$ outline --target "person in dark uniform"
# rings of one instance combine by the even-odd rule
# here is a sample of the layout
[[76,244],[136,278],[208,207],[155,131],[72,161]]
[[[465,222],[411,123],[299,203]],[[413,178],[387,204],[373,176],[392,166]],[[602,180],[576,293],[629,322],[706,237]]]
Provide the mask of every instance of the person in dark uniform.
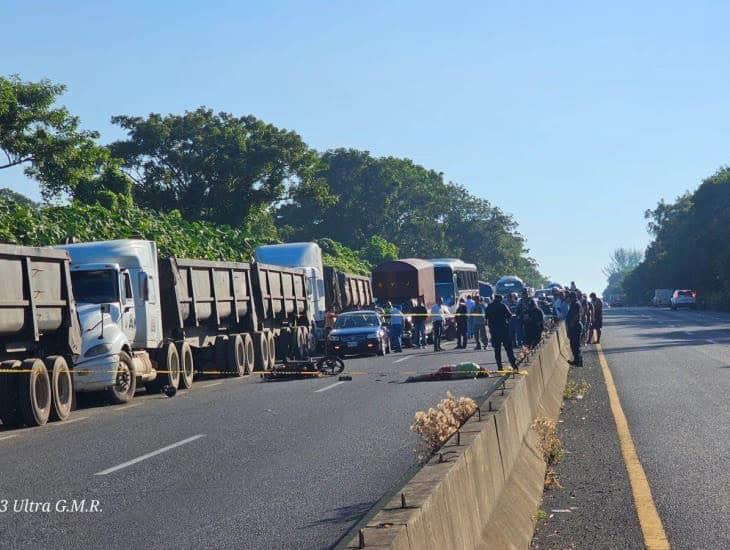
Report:
[[541,339],[544,328],[544,316],[543,311],[539,308],[533,299],[530,299],[527,303],[527,312],[525,317],[524,326],[525,338],[527,346],[532,349],[538,345]]
[[455,313],[457,344],[456,349],[465,349],[467,346],[468,311],[465,301],[461,299]]
[[496,294],[492,303],[486,308],[486,314],[495,355],[495,359],[498,370],[502,370],[502,360],[501,349],[503,345],[511,365],[514,370],[518,370],[513,350],[510,329],[510,322],[513,316],[509,308],[503,303],[501,295]]
[[591,341],[595,330],[595,342],[596,344],[600,343],[602,329],[603,317],[602,315],[603,311],[603,303],[601,299],[597,297],[595,293],[591,293],[590,295],[594,310],[593,323],[591,329]]
[[571,351],[573,355],[573,361],[568,362],[573,366],[583,366],[581,351],[581,339],[583,328],[581,320],[583,314],[581,305],[575,292],[570,292],[568,300],[570,305],[567,316],[565,320],[567,332],[570,341]]

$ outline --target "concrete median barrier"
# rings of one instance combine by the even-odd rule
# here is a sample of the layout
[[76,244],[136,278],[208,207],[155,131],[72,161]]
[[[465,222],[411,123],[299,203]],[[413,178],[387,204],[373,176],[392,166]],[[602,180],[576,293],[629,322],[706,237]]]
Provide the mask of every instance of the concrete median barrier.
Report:
[[541,454],[537,435],[531,427],[537,417],[557,418],[568,371],[565,333],[561,327],[546,338],[538,353],[532,355],[523,368],[527,374],[507,380],[503,397],[498,390],[489,399],[494,410],[490,412],[485,402],[479,415],[474,415],[410,481],[346,544],[345,548],[384,548],[409,550],[436,549],[443,550],[525,548],[529,546],[534,527],[534,515],[541,498],[546,465]]

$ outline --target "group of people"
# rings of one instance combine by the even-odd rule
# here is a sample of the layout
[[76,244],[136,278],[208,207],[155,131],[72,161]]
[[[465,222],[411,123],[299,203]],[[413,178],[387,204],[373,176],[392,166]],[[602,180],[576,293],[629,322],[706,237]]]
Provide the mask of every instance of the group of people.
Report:
[[556,319],[565,323],[573,357],[571,364],[578,366],[583,366],[581,347],[593,343],[600,343],[603,321],[603,301],[594,293],[587,295],[576,288],[573,282],[569,290],[556,290],[553,294],[554,299],[553,304],[554,314]]
[[[430,308],[421,300],[407,312],[412,324],[411,342],[415,348],[427,347],[426,325],[430,320],[432,328],[431,336],[434,352],[443,351],[441,344],[448,321],[453,317],[456,327],[457,349],[466,349],[470,340],[474,338],[475,350],[487,349],[491,340],[498,369],[502,369],[502,350],[504,350],[511,366],[517,368],[514,349],[524,346],[532,349],[539,344],[547,321],[565,322],[573,356],[572,365],[583,366],[581,348],[587,344],[600,342],[603,319],[603,301],[594,294],[585,295],[571,283],[571,287],[566,289],[554,288],[552,295],[534,299],[525,288],[520,297],[515,293],[508,294],[506,298],[498,294],[491,299],[472,295],[460,299],[453,314],[440,297]],[[381,311],[388,320],[391,349],[396,352],[402,351],[402,338],[406,324],[406,318],[400,308],[388,302]],[[328,316],[327,321],[333,320]]]

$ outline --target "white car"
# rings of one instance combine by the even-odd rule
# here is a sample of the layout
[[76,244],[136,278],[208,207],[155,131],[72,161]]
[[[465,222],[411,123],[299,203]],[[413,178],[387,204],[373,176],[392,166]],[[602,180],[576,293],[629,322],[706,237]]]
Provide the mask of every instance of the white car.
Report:
[[675,290],[671,298],[670,306],[673,311],[681,307],[685,307],[693,309],[696,307],[696,292],[692,290]]

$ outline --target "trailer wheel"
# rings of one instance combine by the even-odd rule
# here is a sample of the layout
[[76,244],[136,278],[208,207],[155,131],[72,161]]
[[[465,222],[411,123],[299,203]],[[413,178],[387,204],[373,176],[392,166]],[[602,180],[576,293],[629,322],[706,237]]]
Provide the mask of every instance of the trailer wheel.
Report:
[[229,336],[227,349],[226,372],[235,376],[240,377],[244,375],[246,370],[246,350],[243,341],[243,339],[240,334],[233,334]]
[[135,373],[132,359],[127,352],[120,352],[114,379],[114,383],[109,389],[109,399],[114,404],[123,404],[128,402],[134,397],[136,390],[136,373]]
[[266,332],[255,332],[253,335],[254,363],[254,370],[259,371],[265,371],[269,369],[269,344],[267,334]]
[[0,362],[0,419],[5,427],[16,427],[22,424],[22,418],[17,405],[18,401],[17,385],[19,374],[11,371],[22,369],[21,361],[17,360],[7,360]]
[[273,332],[268,332],[267,339],[269,350],[269,369],[273,369],[276,364],[276,357],[277,359],[276,350],[276,340]]
[[159,362],[162,366],[163,372],[158,374],[155,380],[146,384],[147,389],[149,393],[158,393],[167,385],[174,387],[176,390],[179,386],[180,380],[180,358],[174,343],[168,342],[160,353],[159,358]]
[[27,426],[41,426],[46,424],[50,415],[52,399],[50,379],[45,365],[40,358],[23,360],[21,368],[24,372],[19,376],[18,401],[23,421]]
[[62,421],[67,419],[71,412],[73,399],[73,386],[71,372],[65,359],[63,356],[48,356],[45,361],[47,369],[50,373],[51,381],[52,405],[50,413],[50,419],[55,420]]
[[253,341],[249,333],[245,333],[241,335],[245,351],[245,370],[246,374],[250,374],[254,371],[255,353],[254,348]]
[[184,389],[191,389],[194,377],[194,358],[191,346],[186,342],[180,342],[178,352],[180,359],[181,368],[180,381],[180,387]]

